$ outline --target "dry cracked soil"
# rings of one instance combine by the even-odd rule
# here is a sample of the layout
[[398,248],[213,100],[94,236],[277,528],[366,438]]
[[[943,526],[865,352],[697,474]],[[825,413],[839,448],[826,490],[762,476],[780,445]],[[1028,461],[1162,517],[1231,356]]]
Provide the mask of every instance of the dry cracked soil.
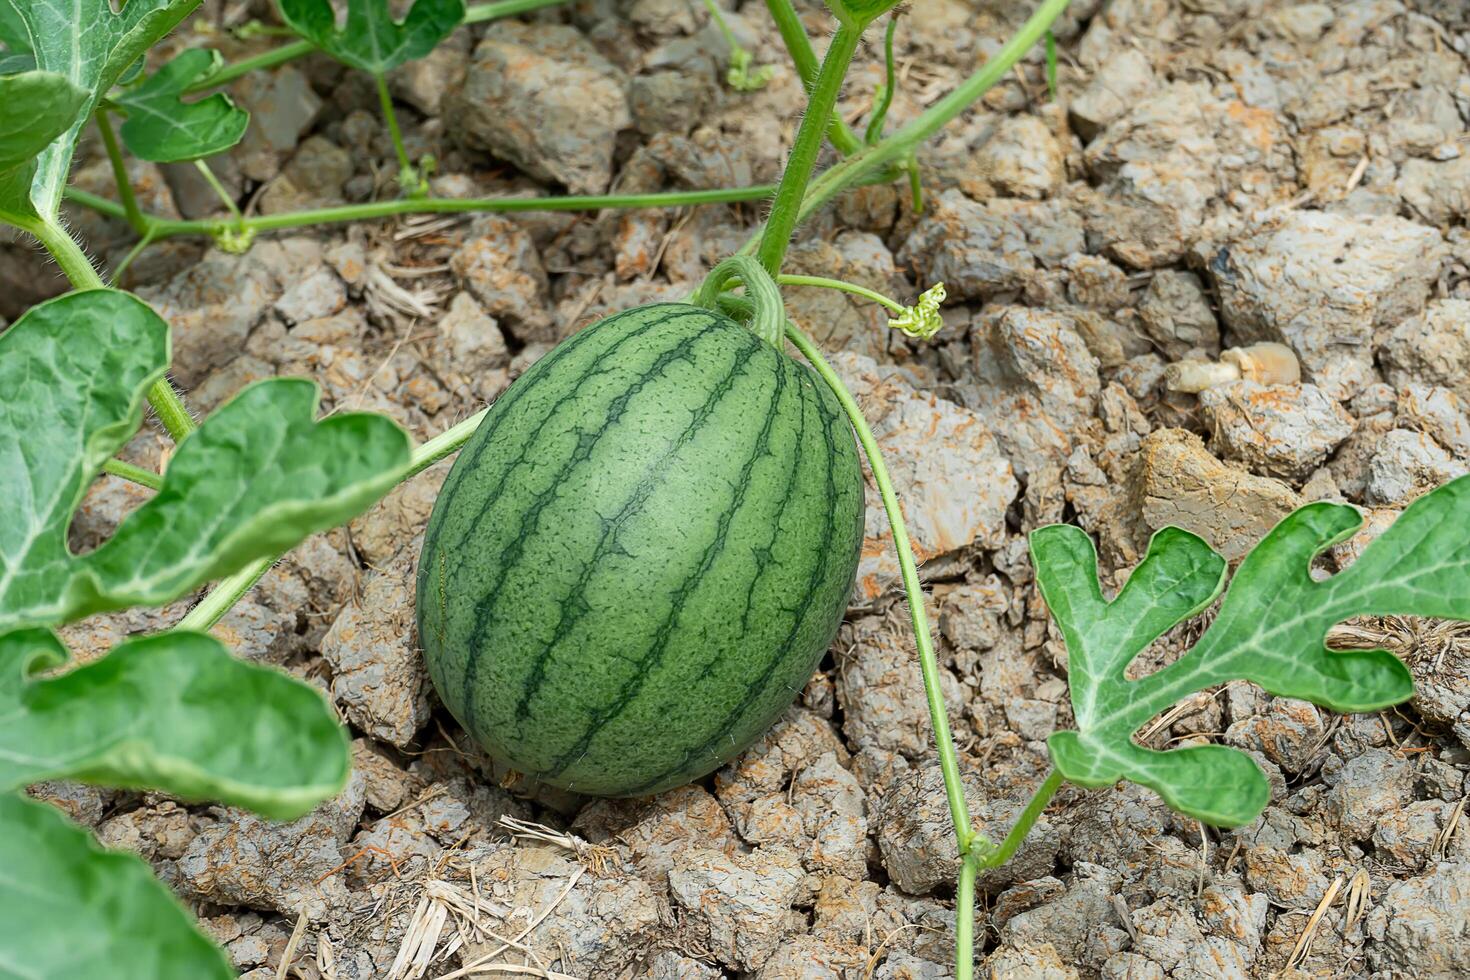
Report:
[[[1306,500],[1347,500],[1368,512],[1367,531],[1327,556],[1339,568],[1416,496],[1470,469],[1470,4],[1460,0],[1076,0],[1060,22],[1058,91],[1049,95],[1040,51],[922,150],[923,211],[894,185],[850,192],[801,229],[789,266],[910,297],[939,279],[949,287],[944,330],[928,345],[887,332],[881,311],[834,292],[789,290],[790,309],[856,390],[890,458],[921,557],[971,803],[982,829],[1002,833],[1046,769],[1044,736],[1070,724],[1065,649],[1035,590],[1024,535],[1045,522],[1076,522],[1097,537],[1105,586],[1120,585],[1154,529],[1179,523],[1235,560],[1281,516]],[[535,791],[482,757],[437,702],[415,651],[411,587],[420,536],[447,463],[399,488],[349,527],[308,540],[215,629],[241,656],[277,665],[327,691],[354,735],[354,776],[343,794],[294,823],[274,824],[240,811],[62,783],[34,787],[115,846],[139,852],[190,905],[250,980],[276,978],[287,939],[300,930],[291,976],[351,980],[484,976],[938,980],[951,975],[955,861],[913,646],[875,492],[854,605],[832,651],[789,712],[760,742],[707,780],[645,800],[608,802]],[[1336,643],[1386,646],[1412,667],[1418,694],[1398,710],[1344,717],[1237,682],[1187,700],[1143,729],[1149,746],[1208,740],[1248,750],[1269,776],[1272,801],[1259,821],[1226,833],[1174,815],[1146,789],[1063,790],[1015,860],[980,881],[978,973],[1001,980],[1470,977],[1470,627],[1377,618],[1340,626]],[[555,343],[609,311],[687,293],[710,265],[744,240],[761,209],[737,205],[678,210],[405,219],[263,237],[243,255],[176,238],[145,251],[125,280],[174,324],[176,378],[202,410],[260,377],[301,374],[321,384],[325,409],[383,411],[424,439],[479,409]],[[733,30],[775,76],[756,93],[725,88],[726,47],[700,4],[683,0],[583,0],[524,19],[466,28],[391,78],[411,153],[438,157],[437,196],[694,189],[773,180],[792,137],[802,92],[762,4],[748,0],[729,14]],[[369,81],[316,56],[240,80],[233,93],[255,116],[249,136],[214,168],[248,207],[262,214],[394,195],[392,155]],[[913,117],[1004,42],[1028,11],[1013,0],[912,0],[900,26],[893,126]],[[1303,381],[1224,380],[1191,394],[1168,389],[1166,376],[1216,363],[1223,350],[1271,341],[1294,351]],[[192,167],[133,165],[144,206],[165,215],[206,216],[217,204]],[[0,245],[0,313],[10,316],[62,284],[25,245]],[[83,622],[67,634],[80,657],[183,615],[187,602]],[[107,536],[143,491],[107,476],[89,494],[72,536],[82,549]],[[882,74],[879,42],[861,48],[840,111],[862,120]],[[68,219],[103,261],[116,262],[131,244],[122,225],[76,210]],[[207,5],[201,21],[227,27],[270,11],[252,3]],[[106,161],[89,142],[76,181],[112,195]],[[1185,627],[1150,648],[1135,672],[1169,662],[1194,636]],[[126,457],[156,467],[165,440],[146,428]],[[826,38],[826,13],[800,4],[813,37]],[[216,30],[230,58],[253,50]]]

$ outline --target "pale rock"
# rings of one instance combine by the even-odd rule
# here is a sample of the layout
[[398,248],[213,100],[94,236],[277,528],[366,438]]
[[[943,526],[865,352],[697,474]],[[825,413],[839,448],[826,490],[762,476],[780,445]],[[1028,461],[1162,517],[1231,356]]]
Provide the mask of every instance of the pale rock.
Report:
[[276,176],[282,158],[294,150],[302,136],[309,130],[323,104],[312,88],[305,74],[294,65],[285,65],[275,70],[252,72],[241,78],[230,90],[239,107],[251,113],[251,123],[240,143],[230,154],[239,162],[242,175],[263,183]]
[[369,735],[399,747],[406,747],[429,718],[427,674],[415,640],[414,575],[421,538],[416,538],[403,547],[382,569],[371,574],[364,582],[360,599],[345,606],[321,642],[321,654],[332,669],[331,693],[349,719]]
[[[532,236],[517,222],[495,215],[480,215],[473,225],[475,236],[466,241],[450,258],[450,269],[489,315],[503,321],[512,334],[523,342],[555,340],[548,298],[548,279]],[[461,306],[460,318],[472,314]]]
[[185,893],[222,905],[239,905],[272,909],[290,917],[304,915],[311,921],[319,921],[346,908],[351,898],[338,871],[344,859],[342,850],[359,821],[365,804],[364,780],[354,774],[342,793],[295,821],[275,822],[238,808],[223,808],[221,820],[196,836],[178,862],[179,881]]
[[1036,274],[1037,266],[1055,267],[1068,255],[1086,250],[1081,220],[1059,201],[990,200],[981,205],[954,188],[930,202],[897,255],[899,264],[916,267],[925,283],[944,282],[952,300],[985,299],[1001,291],[1020,289]]
[[1018,307],[1005,307],[987,314],[970,332],[977,380],[959,387],[966,406],[985,419],[1016,474],[1023,479],[1045,461],[1064,462],[1078,440],[1086,440],[1096,409],[1101,385],[1097,362],[1069,315],[1059,312]]
[[1451,389],[1463,400],[1470,402],[1470,299],[1437,299],[1427,304],[1423,311],[1400,322],[1386,337],[1380,352],[1388,380],[1397,387],[1413,384],[1437,385]]
[[198,262],[160,288],[140,289],[139,293],[172,328],[173,346],[172,377],[186,389],[204,379],[211,371],[233,360],[243,349],[252,330],[281,292],[275,275],[256,249],[241,257],[212,249]]
[[514,163],[535,178],[565,184],[572,193],[602,193],[611,180],[616,134],[631,125],[624,74],[604,58],[580,32],[568,25],[503,20],[492,26],[474,52],[462,91],[446,102],[444,117],[448,134],[474,148],[487,150]]
[[1212,430],[1211,446],[1221,457],[1241,461],[1254,473],[1297,481],[1303,480],[1352,434],[1356,421],[1341,405],[1313,384],[1267,385],[1243,380],[1207,388],[1198,395],[1206,422]]
[[[788,316],[824,351],[852,352],[885,361],[888,350],[901,347],[903,341],[886,323],[892,314],[883,307],[848,293],[824,288],[789,288],[783,292]],[[793,273],[841,279],[885,294],[902,297],[911,288],[897,270],[893,256],[878,236],[863,232],[846,231],[830,242],[819,237],[795,244],[788,253],[787,264]]]
[[275,310],[289,326],[302,321],[335,315],[346,306],[347,298],[343,284],[333,271],[325,267],[320,267],[294,280],[274,305]]
[[753,972],[767,961],[786,937],[802,930],[803,919],[791,908],[802,893],[803,874],[798,858],[787,850],[761,848],[747,854],[730,855],[718,850],[705,849],[688,852],[668,875],[671,897],[685,912],[708,927],[710,950],[728,967]]
[[[558,847],[521,844],[492,844],[463,854],[463,862],[473,869],[480,899],[507,911],[501,922],[490,919],[499,935],[517,935],[535,920],[537,924],[520,940],[548,969],[590,980],[607,980],[627,976],[632,966],[651,954],[660,929],[660,904],[644,881],[611,865],[591,874],[575,856]],[[468,964],[504,946],[499,937],[475,935],[463,947],[460,958]]]
[[660,893],[666,886],[668,873],[676,867],[684,853],[697,848],[715,849],[732,856],[742,848],[729,818],[711,793],[697,785],[688,785],[652,797],[629,800],[613,799],[595,800],[581,810],[572,825],[572,831],[587,838],[590,842],[615,846],[624,857],[626,866]]
[[1209,453],[1198,436],[1180,429],[1159,429],[1145,438],[1141,448],[1136,494],[1139,514],[1149,533],[1172,524],[1199,535],[1231,562],[1241,559],[1281,519],[1297,507],[1300,500],[1290,487],[1274,479],[1254,476],[1225,465]]
[[1316,211],[1292,211],[1224,248],[1211,264],[1223,320],[1238,342],[1274,341],[1289,345],[1300,358],[1306,377],[1336,399],[1344,400],[1374,381],[1373,351],[1386,332],[1422,310],[1437,274],[1444,245],[1438,231],[1397,217],[1385,216],[1363,218]]
[[1074,966],[1064,960],[1055,947],[1049,942],[1036,942],[1015,946],[1004,944],[992,951],[986,959],[981,975],[986,980],[1081,980],[1082,974],[1077,971]]
[[[917,561],[922,562],[976,545],[995,548],[1005,536],[1005,511],[1020,489],[988,423],[973,412],[944,399],[914,389],[900,374],[858,354],[838,353],[829,360],[860,403],[896,484],[904,488],[900,501]],[[899,581],[900,574],[889,528],[877,488],[868,484],[866,531],[857,576],[857,601],[873,601]]]
[[1146,54],[1132,47],[1126,47],[1116,55],[1102,62],[1083,91],[1067,105],[1080,136],[1090,140],[1104,127],[1125,113],[1142,98],[1156,88],[1157,80],[1150,60]]
[[1411,209],[1426,221],[1437,226],[1445,226],[1455,221],[1463,221],[1470,216],[1470,155],[1463,155],[1444,162],[1421,159],[1413,159],[1406,161],[1399,175],[1398,192]]
[[[916,672],[911,628],[906,620],[884,616],[863,618],[852,624],[850,650],[838,656],[836,694],[843,711],[843,732],[857,748],[872,747],[897,752],[914,761],[932,752],[932,739],[926,698],[920,675]],[[963,703],[965,691],[949,670],[941,666],[939,681],[947,703],[953,705]]]
[[[880,798],[872,821],[883,863],[894,884],[907,893],[919,895],[953,883],[959,870],[957,846],[939,766],[932,765],[899,777]],[[975,829],[995,840],[1001,840],[1022,811],[1034,785],[1023,779],[1010,783],[989,779],[974,772],[964,775],[965,794]],[[1059,832],[1045,815],[1038,820],[1014,856],[1005,865],[980,871],[976,887],[989,892],[1051,872],[1060,848]]]
[[1338,765],[1335,756],[1323,770],[1323,777],[1331,787],[1327,800],[1327,811],[1348,840],[1365,841],[1370,839],[1379,820],[1386,814],[1403,806],[1406,800],[1411,799],[1415,773],[1411,762],[1384,749],[1370,748]]
[[1377,451],[1369,461],[1367,479],[1363,495],[1368,504],[1404,506],[1419,496],[1470,471],[1470,464],[1457,460],[1425,433],[1393,428],[1381,437]]
[[1410,384],[1399,392],[1397,421],[1401,425],[1427,434],[1459,460],[1470,463],[1470,414],[1461,398],[1451,389]]
[[784,941],[752,976],[752,980],[843,980],[847,977],[857,975],[869,965],[871,955],[866,947],[855,944],[839,943],[808,935],[798,935]]
[[1409,976],[1421,980],[1453,980],[1470,974],[1470,859],[1440,863],[1424,875],[1391,884],[1381,900],[1375,904],[1366,921],[1366,931],[1374,941],[1369,947],[1369,963],[1389,975]]
[[1048,125],[1034,116],[1016,116],[1003,118],[975,154],[975,164],[981,177],[1006,196],[1039,199],[1054,195],[1066,179],[1065,152]]

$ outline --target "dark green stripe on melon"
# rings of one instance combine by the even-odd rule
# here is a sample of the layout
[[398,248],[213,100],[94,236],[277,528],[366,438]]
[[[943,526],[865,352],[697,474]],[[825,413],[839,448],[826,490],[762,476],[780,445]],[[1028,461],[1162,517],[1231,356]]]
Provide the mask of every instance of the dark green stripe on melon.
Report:
[[488,752],[528,776],[573,790],[604,795],[650,794],[708,773],[747,746],[790,704],[833,639],[853,585],[863,529],[863,487],[852,434],[836,400],[813,373],[724,316],[692,306],[662,303],[600,320],[535,364],[494,406],[445,481],[426,534],[418,578],[418,631],[432,678],[446,705]]

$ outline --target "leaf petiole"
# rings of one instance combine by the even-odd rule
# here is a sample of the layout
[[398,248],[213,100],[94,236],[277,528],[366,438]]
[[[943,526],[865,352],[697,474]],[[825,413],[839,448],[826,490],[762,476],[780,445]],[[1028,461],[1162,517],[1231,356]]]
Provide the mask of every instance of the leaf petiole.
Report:
[[390,135],[399,167],[397,182],[406,196],[412,198],[421,198],[427,196],[429,190],[426,179],[412,163],[407,153],[385,74],[375,74],[374,79],[382,113]]
[[120,146],[106,108],[99,107],[93,115],[112,169],[115,184],[124,212],[124,216],[130,226],[141,235],[146,229],[146,220],[137,203],[135,194],[128,175]]
[[193,161],[196,168],[233,218],[237,229],[243,230],[245,226],[245,219],[234,199],[223,186],[205,160],[200,159]]

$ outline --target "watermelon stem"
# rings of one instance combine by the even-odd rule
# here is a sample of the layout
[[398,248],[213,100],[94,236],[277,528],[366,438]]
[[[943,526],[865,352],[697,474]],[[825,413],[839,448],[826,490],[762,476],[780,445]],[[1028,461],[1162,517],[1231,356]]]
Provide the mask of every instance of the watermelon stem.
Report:
[[843,83],[866,22],[854,24],[841,23],[834,34],[817,76],[810,89],[807,107],[788,157],[757,251],[762,266],[773,276],[779,273],[793,233],[801,216],[803,201]]
[[779,350],[782,345],[783,326],[786,321],[781,294],[775,282],[757,260],[747,255],[735,255],[721,262],[706,276],[694,297],[694,304],[716,311],[721,308],[721,295],[730,283],[737,281],[744,285],[746,296],[741,308],[748,311],[747,327],[756,335]]
[[785,337],[800,351],[842,404],[866,457],[890,524],[912,622],[926,696],[950,813],[956,836],[961,863],[956,893],[956,980],[970,980],[973,976],[973,933],[975,881],[980,869],[1001,865],[1014,854],[1062,783],[1062,776],[1053,770],[1034,795],[1005,839],[998,846],[972,826],[939,678],[939,670],[923,600],[923,593],[906,527],[882,453],[858,403],[812,341],[788,320],[784,325]]

